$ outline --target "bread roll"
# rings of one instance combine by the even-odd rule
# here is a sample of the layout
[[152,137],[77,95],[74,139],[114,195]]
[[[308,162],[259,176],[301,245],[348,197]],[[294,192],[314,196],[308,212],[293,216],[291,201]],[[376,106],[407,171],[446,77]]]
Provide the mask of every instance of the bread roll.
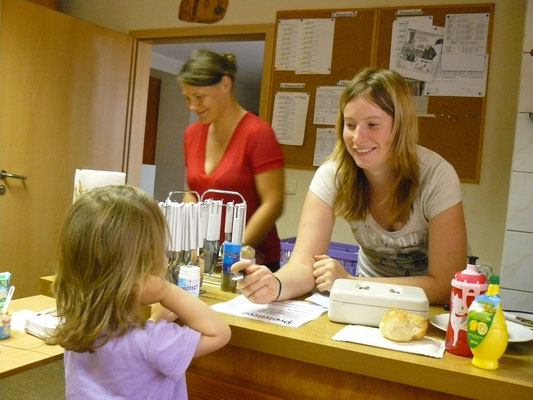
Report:
[[427,331],[428,327],[428,319],[422,316],[414,314],[410,314],[402,310],[395,308],[389,308],[382,317],[379,327],[381,334],[386,338],[394,341],[403,342],[422,339]]

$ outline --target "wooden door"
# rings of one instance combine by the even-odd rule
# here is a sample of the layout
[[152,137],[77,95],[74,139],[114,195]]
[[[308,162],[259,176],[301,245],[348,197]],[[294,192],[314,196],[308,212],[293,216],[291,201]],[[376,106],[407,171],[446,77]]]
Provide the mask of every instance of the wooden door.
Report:
[[7,178],[0,181],[6,187],[6,193],[0,196],[0,271],[10,271],[16,289],[15,298],[38,294],[39,277],[53,273],[53,265],[60,226],[72,198],[74,171],[78,168],[124,171],[128,176],[128,183],[137,184],[140,176],[150,58],[150,46],[138,42],[129,36],[100,27],[38,5],[19,0],[1,0],[0,47],[0,169],[26,176],[26,180]]

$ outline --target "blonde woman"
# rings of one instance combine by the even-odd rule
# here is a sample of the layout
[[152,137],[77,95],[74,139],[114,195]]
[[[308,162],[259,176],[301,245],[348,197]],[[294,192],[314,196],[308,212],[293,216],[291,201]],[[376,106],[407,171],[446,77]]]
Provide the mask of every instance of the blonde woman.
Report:
[[[57,314],[62,320],[49,342],[64,347],[66,398],[101,399],[113,398],[132,399],[187,399],[185,372],[192,358],[211,352],[225,345],[229,340],[231,333],[228,325],[205,303],[165,280],[164,276],[168,263],[165,252],[166,230],[165,220],[155,200],[140,190],[127,186],[110,186],[91,190],[79,198],[70,209],[61,232],[57,272],[54,288],[57,304]],[[161,319],[157,321],[144,321],[140,313],[141,306],[157,303],[169,310],[167,317],[178,318],[183,326]]]
[[[210,189],[218,189],[239,192],[247,202],[246,228],[243,244],[255,247],[257,260],[268,267],[272,271],[279,269],[280,252],[280,242],[275,223],[283,209],[283,154],[272,129],[267,123],[241,106],[235,98],[232,91],[237,70],[236,60],[233,53],[217,53],[203,49],[197,49],[185,63],[177,77],[190,110],[197,114],[199,120],[187,127],[184,136],[184,147],[187,187],[200,193]],[[239,198],[223,197],[226,202],[231,200],[242,202]],[[191,195],[186,200],[193,200]],[[209,197],[217,198],[217,194]]]
[[[304,203],[295,246],[289,261],[274,275],[259,265],[248,266],[246,276],[237,286],[251,301],[259,303],[292,298],[308,293],[315,287],[320,291],[329,291],[337,278],[357,279],[415,286],[423,288],[432,304],[443,304],[449,301],[449,286],[455,272],[464,266],[466,258],[466,232],[459,180],[452,166],[439,155],[417,144],[417,119],[407,83],[397,72],[380,69],[364,69],[353,78],[341,96],[336,130],[337,138],[336,146],[329,159],[316,171]],[[358,259],[358,277],[350,276],[339,263],[325,255],[336,216],[344,217],[350,225],[356,241],[360,247]],[[233,271],[241,270],[248,265],[241,261],[232,267]]]

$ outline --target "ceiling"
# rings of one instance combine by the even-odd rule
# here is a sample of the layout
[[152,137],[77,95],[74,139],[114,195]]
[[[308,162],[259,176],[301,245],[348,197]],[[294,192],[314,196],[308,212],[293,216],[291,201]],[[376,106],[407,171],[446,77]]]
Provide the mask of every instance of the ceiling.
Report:
[[241,83],[260,80],[262,68],[264,49],[264,41],[238,41],[216,42],[203,42],[190,43],[158,44],[152,45],[152,52],[176,61],[182,65],[189,57],[195,48],[205,48],[219,53],[226,52],[233,52],[236,57],[238,70],[236,75],[237,81]]

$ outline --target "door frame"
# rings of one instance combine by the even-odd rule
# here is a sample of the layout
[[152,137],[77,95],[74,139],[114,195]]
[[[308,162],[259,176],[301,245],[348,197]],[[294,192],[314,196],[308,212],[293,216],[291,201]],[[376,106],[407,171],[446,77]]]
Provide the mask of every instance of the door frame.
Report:
[[270,111],[270,102],[272,66],[275,26],[274,24],[247,24],[243,25],[197,26],[197,27],[138,30],[129,31],[129,35],[135,38],[139,42],[143,42],[151,44],[162,44],[196,42],[202,42],[260,40],[264,40],[265,44],[262,71],[262,79],[260,95],[259,116],[267,122]]

